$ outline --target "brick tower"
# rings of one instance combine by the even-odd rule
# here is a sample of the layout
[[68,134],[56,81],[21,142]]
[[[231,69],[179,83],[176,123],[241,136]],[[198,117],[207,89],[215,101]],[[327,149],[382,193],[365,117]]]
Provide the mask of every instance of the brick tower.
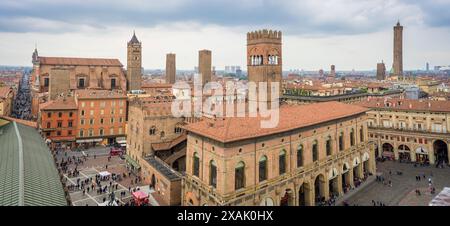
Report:
[[393,76],[397,77],[398,79],[403,78],[403,54],[402,45],[403,39],[402,34],[403,30],[403,26],[400,25],[400,22],[397,22],[396,26],[394,26],[394,40],[393,61]]
[[165,70],[166,76],[166,83],[170,84],[174,84],[176,80],[176,55],[173,53],[168,53],[166,56],[166,72]]
[[[247,58],[248,78],[250,82],[254,82],[258,84],[260,82],[267,82],[267,100],[271,101],[270,88],[271,82],[278,82],[280,94],[281,97],[282,67],[282,35],[281,31],[263,30],[256,31],[247,33]],[[259,90],[258,86],[257,90]]]
[[139,42],[134,32],[133,35],[132,39],[128,42],[127,47],[127,89],[128,91],[135,90],[140,90],[141,88],[142,66],[142,49],[141,42]]

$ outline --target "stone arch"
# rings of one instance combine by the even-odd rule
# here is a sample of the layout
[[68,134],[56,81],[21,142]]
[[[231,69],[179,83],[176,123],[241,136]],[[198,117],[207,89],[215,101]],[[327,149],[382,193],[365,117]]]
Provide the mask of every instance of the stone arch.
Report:
[[400,144],[397,149],[399,156],[399,160],[402,161],[410,161],[411,159],[411,150],[409,146],[405,144]]
[[341,184],[339,182],[339,172],[337,168],[331,168],[328,173],[328,180],[329,192],[330,196],[332,195],[339,196],[339,192]]
[[427,148],[423,146],[418,146],[415,150],[415,161],[419,163],[429,163],[429,154],[430,154]]
[[433,143],[433,150],[435,157],[435,161],[437,165],[442,164],[449,164],[449,154],[448,145],[445,141],[437,139]]
[[341,177],[342,184],[344,193],[350,188],[351,184],[351,178],[350,173],[351,168],[349,163],[347,162],[343,162],[342,166]]
[[354,157],[352,162],[353,172],[353,176],[355,179],[358,178],[362,179],[363,177],[363,171],[361,161],[359,156],[355,156],[357,157]]
[[382,144],[382,156],[390,160],[393,160],[395,156],[394,151],[394,145],[390,144],[392,143],[386,142]]
[[326,199],[325,195],[325,186],[326,184],[325,177],[323,174],[319,174],[315,177],[314,182],[314,199],[316,204],[322,202],[320,201],[324,201]]

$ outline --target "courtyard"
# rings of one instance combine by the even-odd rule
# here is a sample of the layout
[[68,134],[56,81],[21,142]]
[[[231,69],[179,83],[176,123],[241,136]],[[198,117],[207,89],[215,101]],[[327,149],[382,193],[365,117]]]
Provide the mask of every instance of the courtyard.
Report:
[[[414,164],[408,163],[402,163],[391,161],[387,161],[383,162],[377,162],[377,173],[384,177],[384,183],[379,181],[374,181],[359,190],[350,197],[345,200],[349,205],[368,206],[373,206],[373,200],[378,206],[380,202],[384,205],[389,206],[428,206],[428,203],[445,187],[450,187],[450,169],[448,166],[443,168],[437,168],[433,165],[429,166],[414,166]],[[435,189],[435,193],[431,194],[429,187],[429,178],[432,181],[432,185]],[[416,195],[416,189],[420,190],[420,195]],[[416,176],[421,176],[420,181],[416,180]],[[392,186],[388,185],[391,180]],[[397,174],[398,171],[402,174]]]
[[[124,159],[118,156],[109,156],[109,148],[105,147],[97,147],[82,151],[58,151],[56,157],[57,163],[68,162],[63,174],[65,183],[68,189],[73,206],[98,206],[104,205],[110,201],[111,194],[113,193],[118,205],[131,205],[133,199],[132,192],[139,190],[149,194],[149,205],[159,207],[160,203],[158,195],[147,185],[142,184],[139,177],[129,170]],[[95,178],[106,172],[112,175],[101,179],[97,185]]]

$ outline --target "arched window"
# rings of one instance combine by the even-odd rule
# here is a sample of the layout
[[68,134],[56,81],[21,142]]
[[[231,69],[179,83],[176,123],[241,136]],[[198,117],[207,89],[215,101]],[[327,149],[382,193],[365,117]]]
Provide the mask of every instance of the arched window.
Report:
[[245,187],[245,163],[241,161],[241,162],[238,163],[235,168],[235,190],[237,190]]
[[362,125],[360,128],[360,142],[364,142],[364,130]]
[[339,151],[343,151],[344,149],[344,134],[342,131],[339,136]]
[[319,158],[318,148],[318,144],[317,140],[314,140],[312,146],[312,150],[313,162],[317,161]]
[[197,152],[195,152],[193,156],[193,175],[199,177],[199,172],[200,162]]
[[297,149],[297,167],[302,167],[304,163],[303,158],[303,145],[299,145]]
[[332,143],[331,136],[328,136],[326,142],[326,152],[327,156],[331,155],[332,153],[332,145],[331,145]]
[[160,134],[161,139],[162,138],[165,137],[165,132],[163,130]]
[[352,127],[350,134],[350,145],[353,146],[355,145],[355,135],[354,130]]
[[259,161],[259,182],[261,182],[267,179],[267,158],[266,156],[262,156]]
[[149,135],[155,135],[156,131],[156,127],[154,126],[152,126],[149,130]]
[[285,173],[286,171],[286,151],[284,150],[282,150],[279,155],[279,175],[281,175]]
[[217,167],[213,159],[212,161],[211,159],[210,164],[210,185],[214,187],[215,189],[217,186]]

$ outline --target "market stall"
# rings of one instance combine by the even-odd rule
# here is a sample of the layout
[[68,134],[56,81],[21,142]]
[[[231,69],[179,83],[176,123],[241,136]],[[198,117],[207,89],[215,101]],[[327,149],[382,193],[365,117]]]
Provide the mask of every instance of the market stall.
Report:
[[149,201],[149,195],[142,191],[135,191],[137,192],[133,192],[132,195],[136,206],[148,205]]

